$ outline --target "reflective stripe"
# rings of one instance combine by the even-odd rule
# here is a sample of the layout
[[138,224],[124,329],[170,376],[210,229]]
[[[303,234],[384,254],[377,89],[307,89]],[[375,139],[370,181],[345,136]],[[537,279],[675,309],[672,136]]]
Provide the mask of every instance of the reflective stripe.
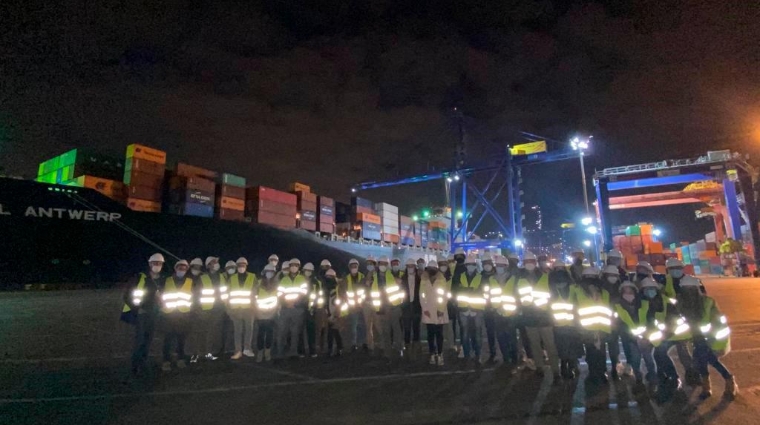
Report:
[[721,340],[726,338],[730,333],[730,329],[727,327],[723,328],[716,332],[715,337],[717,340]]
[[444,303],[444,299],[442,297],[438,297],[437,300],[437,301],[439,304],[443,304]]
[[220,296],[221,300],[225,301],[229,298],[229,294],[223,294]]
[[136,289],[132,291],[133,296],[136,297],[140,297],[144,296],[145,292],[142,290]]
[[663,336],[663,334],[660,330],[656,331],[651,334],[650,335],[648,339],[652,342],[655,342],[661,340]]
[[230,304],[241,304],[241,305],[245,304],[249,305],[251,304],[251,300],[249,299],[238,298],[234,298],[229,300]]
[[201,297],[200,300],[201,303],[206,304],[212,304],[216,301],[215,297]]
[[141,303],[142,299],[140,298],[133,298],[132,300],[134,305],[137,306],[139,306]]
[[226,286],[220,286],[219,288],[219,292],[224,293],[228,291],[228,287]]
[[515,298],[511,296],[504,295],[501,297],[501,301],[503,302],[512,303],[516,303],[516,299]]
[[230,293],[230,296],[235,297],[246,297],[251,295],[252,293],[252,291],[239,290],[235,291],[231,291]]
[[528,287],[530,286],[526,287],[523,287],[518,289],[518,294],[522,295],[529,294],[532,292],[532,287]]
[[712,326],[709,322],[708,324],[701,326],[700,329],[702,333],[709,333],[712,328]]
[[[395,302],[396,301],[401,300],[405,298],[405,293],[401,292],[394,294],[389,296],[388,298],[391,303]],[[374,300],[373,303],[374,305]]]
[[[393,285],[395,286],[386,287],[385,290],[386,293],[389,294],[400,290],[400,287],[397,285]],[[379,297],[379,294],[378,295]]]
[[611,320],[610,318],[600,317],[592,317],[590,318],[581,319],[580,324],[585,327],[590,326],[595,324],[599,324],[609,326],[611,325]]
[[586,307],[578,309],[578,314],[581,316],[586,316],[597,313],[605,315],[611,318],[612,314],[612,310],[606,307],[602,306],[589,306],[591,307]]
[[633,329],[631,329],[631,333],[635,336],[640,336],[646,331],[646,327],[641,326]]
[[379,298],[380,296],[380,292],[378,291],[372,291],[371,293],[371,297],[374,298]]
[[720,319],[719,318],[721,324],[727,324],[727,317],[725,316],[721,316]]
[[555,320],[560,321],[573,321],[574,319],[574,315],[570,313],[566,313],[562,312],[563,313],[554,313],[553,316]]
[[517,307],[516,305],[504,304],[503,303],[502,308],[506,311],[511,311],[509,312],[516,311]]
[[500,287],[495,287],[491,289],[490,292],[491,295],[501,295],[502,293],[502,288]]
[[382,306],[382,302],[381,301],[376,299],[372,301],[372,305],[375,307],[380,307]]
[[569,303],[564,303],[556,302],[551,305],[552,310],[562,310],[571,311],[574,309],[574,305]]
[[213,289],[202,289],[201,294],[204,295],[213,295],[215,294],[215,290]]
[[295,300],[299,298],[299,294],[295,293],[289,293],[285,295],[284,298],[287,301],[291,301]]
[[547,304],[548,303],[548,299],[542,298],[537,298],[539,299],[535,299],[534,303],[535,305],[540,307]]
[[690,330],[689,324],[683,323],[677,326],[674,332],[675,335],[680,335]]

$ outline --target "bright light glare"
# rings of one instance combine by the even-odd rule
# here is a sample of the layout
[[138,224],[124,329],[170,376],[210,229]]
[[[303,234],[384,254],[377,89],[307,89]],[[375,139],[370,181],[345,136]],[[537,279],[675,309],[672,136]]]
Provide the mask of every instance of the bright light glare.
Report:
[[456,215],[458,219],[459,218],[462,218],[464,214],[463,213],[462,211],[458,211]]
[[591,234],[594,235],[596,234],[598,230],[597,227],[593,226],[591,226],[587,228],[586,231]]
[[658,237],[661,236],[662,232],[660,229],[654,229],[653,231],[653,235]]
[[459,175],[457,174],[454,176],[454,180],[459,181],[460,179]]
[[450,183],[454,180],[450,177],[447,177],[446,180],[446,181]]
[[412,217],[413,221],[418,221],[419,217],[417,215],[413,215]]
[[593,222],[593,219],[590,217],[586,217],[582,219],[581,222],[583,225],[588,226]]
[[575,150],[579,150],[583,151],[589,148],[589,140],[587,139],[581,139],[578,137],[574,137],[571,141],[571,145],[574,151]]
[[354,193],[356,193],[357,189],[356,191],[356,188],[351,188],[351,192]]
[[515,239],[514,242],[514,246],[517,247],[522,247],[523,245],[523,241],[519,239]]
[[590,240],[586,240],[583,242],[584,246],[589,247],[591,246],[591,242]]

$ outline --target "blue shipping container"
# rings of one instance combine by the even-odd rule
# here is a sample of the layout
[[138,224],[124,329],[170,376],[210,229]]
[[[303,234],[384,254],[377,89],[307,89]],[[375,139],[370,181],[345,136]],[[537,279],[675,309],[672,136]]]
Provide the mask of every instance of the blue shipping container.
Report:
[[183,215],[211,218],[214,216],[214,205],[206,205],[194,203],[187,203],[182,205],[182,209],[184,210]]
[[401,238],[401,244],[406,245],[414,245],[415,241],[414,238],[410,238],[406,237],[405,238]]

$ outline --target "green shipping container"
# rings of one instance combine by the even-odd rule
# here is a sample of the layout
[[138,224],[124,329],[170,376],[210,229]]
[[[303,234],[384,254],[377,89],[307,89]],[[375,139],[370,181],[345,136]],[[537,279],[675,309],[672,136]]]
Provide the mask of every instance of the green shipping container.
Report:
[[56,182],[56,178],[57,172],[55,171],[51,173],[50,173],[40,176],[37,177],[37,181],[43,183],[55,184]]
[[79,149],[74,149],[63,154],[58,157],[58,167],[61,168],[68,166],[73,165],[77,163],[78,153],[80,157],[86,155]]
[[38,176],[46,175],[52,173],[59,168],[58,163],[59,160],[57,156],[54,158],[40,163],[38,170]]
[[634,225],[632,226],[628,226],[626,229],[626,236],[641,236],[641,230],[639,226],[638,225]]
[[242,177],[226,173],[223,173],[221,180],[222,184],[244,188],[246,187],[246,179]]

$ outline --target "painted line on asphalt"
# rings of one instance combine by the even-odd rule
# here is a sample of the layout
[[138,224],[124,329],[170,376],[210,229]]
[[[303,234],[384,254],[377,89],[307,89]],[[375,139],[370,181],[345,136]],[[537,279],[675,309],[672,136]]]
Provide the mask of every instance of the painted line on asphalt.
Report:
[[101,394],[74,396],[27,398],[8,398],[0,399],[0,405],[7,404],[26,404],[60,402],[91,401],[111,399],[123,399],[153,397],[222,393],[234,392],[244,390],[252,390],[294,386],[315,385],[323,385],[371,381],[387,381],[429,377],[460,375],[495,371],[495,367],[462,371],[458,370],[454,371],[424,372],[401,374],[377,375],[362,377],[337,378],[321,380],[281,382],[274,383],[233,386],[187,390],[174,390],[154,392],[134,393]]

